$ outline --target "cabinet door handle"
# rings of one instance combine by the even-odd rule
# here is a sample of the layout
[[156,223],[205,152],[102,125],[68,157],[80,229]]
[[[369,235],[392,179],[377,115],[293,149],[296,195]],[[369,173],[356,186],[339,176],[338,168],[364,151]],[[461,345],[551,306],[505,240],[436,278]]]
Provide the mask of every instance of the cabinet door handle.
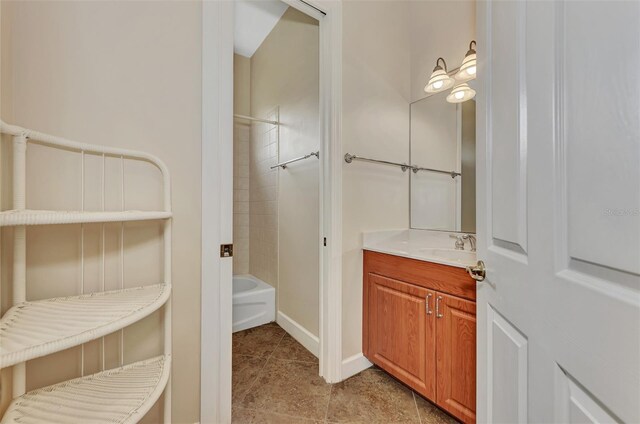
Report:
[[440,312],[440,302],[442,299],[442,297],[441,296],[437,296],[436,301],[436,317],[438,318],[442,318],[443,316]]
[[431,292],[430,294],[429,292],[426,297],[426,314],[431,315],[433,311],[429,309],[430,300],[432,296]]

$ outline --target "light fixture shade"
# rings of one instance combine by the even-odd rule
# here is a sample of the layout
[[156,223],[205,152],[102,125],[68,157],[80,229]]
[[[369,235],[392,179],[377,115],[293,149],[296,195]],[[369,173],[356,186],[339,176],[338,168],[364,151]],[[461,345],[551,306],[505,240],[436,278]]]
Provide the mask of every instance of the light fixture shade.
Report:
[[450,103],[459,103],[464,102],[471,99],[475,97],[476,93],[469,85],[465,83],[460,84],[456,85],[446,99]]
[[[445,90],[452,87],[455,83],[454,79],[449,76],[446,70],[446,63],[443,58],[438,58],[437,63],[426,86],[425,85],[424,91],[428,93],[437,93]],[[439,65],[440,60],[444,64],[444,68]]]
[[472,41],[470,44],[468,52],[467,52],[459,69],[455,76],[456,80],[461,82],[468,81],[475,78],[477,69],[476,60],[475,41]]

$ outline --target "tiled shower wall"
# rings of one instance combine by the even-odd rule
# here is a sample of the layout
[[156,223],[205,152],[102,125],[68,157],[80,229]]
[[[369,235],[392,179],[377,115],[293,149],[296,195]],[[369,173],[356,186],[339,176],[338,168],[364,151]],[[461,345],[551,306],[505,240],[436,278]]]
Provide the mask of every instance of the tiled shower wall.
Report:
[[[251,130],[250,153],[250,161],[251,177],[249,183],[250,206],[249,211],[249,270],[251,274],[273,286],[277,286],[278,277],[277,273],[278,265],[278,234],[277,221],[278,217],[277,194],[277,169],[269,169],[278,162],[278,126],[264,123],[254,123]],[[257,115],[261,118],[278,121],[278,113],[277,109],[265,116]]]
[[250,208],[250,199],[249,195],[250,179],[250,171],[249,167],[250,159],[250,134],[251,128],[250,124],[237,121],[234,127],[234,222],[233,234],[234,242],[233,269],[234,274],[249,274],[250,218],[249,214]]

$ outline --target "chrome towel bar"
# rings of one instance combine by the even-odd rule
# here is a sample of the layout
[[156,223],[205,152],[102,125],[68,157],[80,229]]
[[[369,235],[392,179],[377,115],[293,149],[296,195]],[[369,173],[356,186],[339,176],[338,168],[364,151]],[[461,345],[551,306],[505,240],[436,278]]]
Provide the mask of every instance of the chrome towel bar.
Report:
[[353,160],[356,160],[369,162],[389,165],[393,166],[397,166],[401,168],[404,173],[408,169],[413,168],[409,165],[404,163],[399,163],[381,160],[367,158],[354,155],[346,153],[344,159],[346,163],[352,163]]
[[292,163],[306,159],[311,157],[314,156],[319,159],[319,151],[315,151],[317,152],[312,152],[306,155],[296,158],[283,162],[282,162],[270,167],[270,169],[274,169],[280,167],[283,169],[286,169],[287,165]]
[[403,172],[406,172],[406,170],[411,169],[415,173],[422,171],[426,171],[447,174],[454,178],[463,174],[455,171],[447,171],[421,167],[409,165],[405,163],[401,163],[393,162],[382,160],[373,159],[362,157],[346,153],[344,159],[346,163],[352,163],[353,160],[363,161],[388,165],[400,167]]
[[426,171],[445,174],[450,174],[451,178],[455,178],[457,176],[461,176],[462,174],[458,172],[454,171],[447,171],[421,167],[415,166],[413,166],[412,169],[413,172],[416,173],[419,171]]

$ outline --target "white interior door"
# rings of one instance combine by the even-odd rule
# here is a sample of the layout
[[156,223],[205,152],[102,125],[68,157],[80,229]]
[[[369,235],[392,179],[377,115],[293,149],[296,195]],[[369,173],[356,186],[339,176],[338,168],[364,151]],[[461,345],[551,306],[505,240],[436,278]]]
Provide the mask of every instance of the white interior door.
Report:
[[478,209],[479,257],[487,264],[487,279],[478,286],[478,421],[496,423],[537,422],[640,422],[640,1],[575,1],[561,2],[490,1],[478,3],[478,49],[480,86],[478,96]]

